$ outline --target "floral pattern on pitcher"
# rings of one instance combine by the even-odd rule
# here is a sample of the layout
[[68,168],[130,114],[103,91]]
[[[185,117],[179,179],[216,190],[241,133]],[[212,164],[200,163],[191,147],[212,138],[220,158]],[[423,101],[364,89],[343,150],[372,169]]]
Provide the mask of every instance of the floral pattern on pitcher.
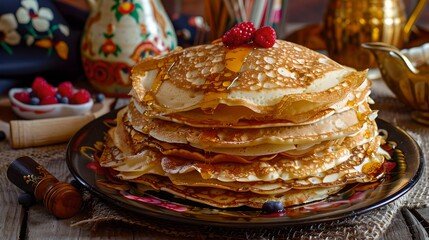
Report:
[[101,53],[103,53],[104,57],[106,57],[110,54],[113,54],[116,58],[121,51],[122,51],[119,45],[115,43],[114,43],[112,39],[115,35],[116,34],[112,33],[112,29],[111,25],[108,25],[108,29],[107,32],[104,32],[103,35],[104,36],[106,40],[100,47],[98,52]]
[[137,3],[135,3],[135,0],[127,0],[121,1],[123,0],[114,0],[115,4],[111,7],[112,11],[114,11],[117,22],[118,20],[119,22],[123,15],[128,15],[135,19],[136,23],[139,23],[139,17],[138,10],[142,10],[142,8],[141,4]]

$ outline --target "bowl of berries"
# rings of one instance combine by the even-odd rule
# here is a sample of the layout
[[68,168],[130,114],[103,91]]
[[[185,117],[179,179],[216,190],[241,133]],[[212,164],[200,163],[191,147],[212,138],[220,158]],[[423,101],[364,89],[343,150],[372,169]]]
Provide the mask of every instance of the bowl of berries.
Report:
[[26,119],[37,119],[63,117],[69,116],[82,115],[90,111],[94,103],[89,92],[85,89],[78,89],[73,86],[71,82],[66,81],[59,84],[56,88],[50,84],[49,84],[43,77],[36,77],[33,82],[31,88],[13,88],[9,90],[9,97],[12,110],[20,117]]

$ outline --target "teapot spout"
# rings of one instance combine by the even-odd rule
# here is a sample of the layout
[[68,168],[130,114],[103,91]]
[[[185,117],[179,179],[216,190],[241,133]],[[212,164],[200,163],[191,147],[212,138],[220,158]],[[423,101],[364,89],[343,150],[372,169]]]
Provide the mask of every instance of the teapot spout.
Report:
[[378,63],[380,63],[380,58],[390,58],[395,57],[399,58],[406,68],[408,68],[410,72],[414,73],[415,74],[419,74],[419,69],[415,68],[411,61],[397,48],[391,45],[381,42],[369,42],[361,44],[362,47],[367,49],[371,51],[374,55]]
[[409,40],[409,39],[412,29],[416,22],[418,18],[421,14],[427,2],[427,0],[418,0],[408,19],[404,27],[404,41],[406,44]]

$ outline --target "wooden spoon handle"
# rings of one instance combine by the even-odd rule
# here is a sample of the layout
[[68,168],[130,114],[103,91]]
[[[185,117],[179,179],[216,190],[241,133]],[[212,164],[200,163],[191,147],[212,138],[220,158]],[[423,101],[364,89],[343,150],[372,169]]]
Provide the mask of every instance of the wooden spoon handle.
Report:
[[[103,102],[103,104],[95,104],[91,113],[83,116],[72,116],[66,117],[31,120],[12,120],[9,124],[10,130],[9,128],[10,135],[9,137],[11,148],[21,148],[39,146],[60,143],[67,142],[78,130],[91,121],[107,113],[111,110],[111,106],[116,100],[112,98],[106,98]],[[1,130],[2,125],[0,125]]]

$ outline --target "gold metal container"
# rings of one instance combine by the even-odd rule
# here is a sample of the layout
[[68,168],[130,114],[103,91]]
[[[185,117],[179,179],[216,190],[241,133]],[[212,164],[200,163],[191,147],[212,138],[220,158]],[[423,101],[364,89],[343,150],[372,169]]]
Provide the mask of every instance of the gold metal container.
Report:
[[331,58],[342,64],[361,70],[371,67],[375,67],[376,63],[371,53],[360,46],[365,42],[383,42],[401,48],[408,40],[412,27],[426,4],[426,0],[419,0],[414,8],[408,20],[402,0],[329,0],[324,19],[324,36],[326,43],[328,53]]
[[422,62],[418,65],[414,63],[394,46],[379,42],[377,43],[365,43],[361,45],[372,52],[375,58],[381,73],[382,77],[386,84],[395,95],[401,101],[406,105],[412,108],[411,118],[420,123],[429,125],[429,66],[426,62]]

